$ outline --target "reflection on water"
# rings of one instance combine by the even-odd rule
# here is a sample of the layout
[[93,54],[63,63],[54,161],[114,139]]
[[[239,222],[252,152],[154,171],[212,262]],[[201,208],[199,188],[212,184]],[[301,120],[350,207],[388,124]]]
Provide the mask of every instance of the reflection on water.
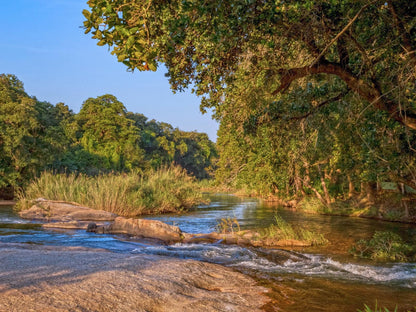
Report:
[[341,257],[348,254],[348,250],[353,243],[359,239],[372,237],[375,231],[392,231],[398,233],[406,240],[414,240],[416,237],[416,226],[407,224],[388,222],[369,219],[348,217],[332,216],[326,216],[300,213],[271,203],[264,203],[258,200],[251,198],[244,198],[228,195],[218,194],[220,195],[210,195],[211,205],[203,205],[188,213],[181,215],[175,215],[149,216],[148,219],[156,219],[171,224],[178,225],[184,232],[193,233],[207,233],[215,231],[217,222],[222,218],[236,218],[240,225],[241,229],[263,228],[268,226],[274,222],[274,216],[278,214],[295,227],[304,228],[318,233],[322,233],[331,243],[326,246],[319,248],[308,249],[302,248],[302,250],[314,252],[335,254]]
[[0,206],[0,242],[90,247],[106,249],[113,252],[134,253],[141,253],[193,259],[226,265],[253,276],[272,290],[270,295],[275,301],[267,307],[268,310],[277,311],[355,311],[366,303],[374,307],[375,300],[393,310],[396,303],[401,311],[411,310],[416,302],[416,263],[387,264],[355,259],[348,254],[348,250],[353,242],[359,239],[371,237],[376,230],[389,230],[400,234],[405,239],[409,240],[416,237],[416,226],[365,219],[302,214],[270,204],[264,204],[255,199],[238,197],[227,195],[210,196],[211,202],[182,215],[166,215],[147,218],[156,219],[179,226],[183,231],[193,233],[208,233],[214,231],[218,220],[229,217],[237,219],[242,229],[265,227],[273,223],[276,212],[296,227],[303,227],[323,234],[331,242],[327,246],[316,248],[300,248],[293,250],[254,248],[216,244],[177,244],[169,246],[160,245],[121,236],[103,235],[74,230],[44,230],[38,225],[23,220],[14,214],[11,207]]

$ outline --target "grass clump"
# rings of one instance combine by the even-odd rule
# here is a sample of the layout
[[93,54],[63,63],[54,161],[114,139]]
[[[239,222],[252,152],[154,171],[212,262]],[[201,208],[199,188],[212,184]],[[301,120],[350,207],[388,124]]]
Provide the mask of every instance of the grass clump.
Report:
[[296,230],[287,222],[279,215],[275,215],[275,223],[264,229],[262,235],[263,233],[264,238],[269,238],[281,240],[298,240],[306,242],[309,244],[314,246],[327,244],[328,240],[321,234],[315,233],[311,231],[304,229]]
[[[390,312],[386,307],[382,308],[383,307],[378,307],[378,306],[377,302],[376,302],[374,310],[365,304],[364,305],[364,310],[357,309],[359,310],[356,311],[361,312]],[[398,310],[397,306],[396,306],[394,311],[391,311],[392,312],[397,312]]]
[[236,218],[226,217],[228,218],[223,218],[218,221],[216,227],[218,233],[226,234],[227,233],[234,233],[234,231],[239,232],[240,230],[240,225],[237,219]]
[[19,197],[18,208],[23,209],[29,208],[32,200],[41,197],[51,200],[58,200],[78,203],[82,205],[115,213],[124,216],[136,216],[144,214],[154,214],[170,212],[176,212],[188,209],[197,204],[203,202],[202,195],[195,181],[180,167],[166,167],[156,170],[150,170],[143,173],[106,174],[95,176],[89,176],[82,174],[54,174],[50,172],[45,172],[37,179],[33,181]]
[[405,243],[399,235],[389,231],[376,231],[372,238],[368,240],[360,240],[354,244],[349,252],[355,256],[381,261],[403,261],[401,262],[410,261],[416,259],[416,252],[415,248]]

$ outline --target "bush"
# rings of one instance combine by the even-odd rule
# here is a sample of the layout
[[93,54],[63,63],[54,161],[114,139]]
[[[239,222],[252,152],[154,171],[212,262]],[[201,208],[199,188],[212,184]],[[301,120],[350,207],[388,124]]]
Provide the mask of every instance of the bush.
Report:
[[354,244],[350,250],[350,252],[355,256],[377,260],[386,261],[408,261],[415,257],[415,250],[409,245],[404,242],[400,236],[392,232],[388,231],[376,231],[372,238],[369,240],[360,240]]

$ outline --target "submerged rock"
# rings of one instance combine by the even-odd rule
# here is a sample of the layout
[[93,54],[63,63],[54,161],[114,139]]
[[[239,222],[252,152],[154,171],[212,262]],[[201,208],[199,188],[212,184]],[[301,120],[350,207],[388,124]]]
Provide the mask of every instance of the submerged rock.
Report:
[[232,233],[218,233],[214,232],[206,234],[192,234],[184,233],[183,243],[209,243],[220,242],[226,244],[235,244],[243,246],[264,247],[307,247],[312,246],[312,243],[300,240],[290,239],[285,239],[261,238],[258,232],[246,230]]
[[117,216],[116,214],[104,211],[82,206],[76,203],[71,203],[59,201],[56,201],[39,198],[35,202],[33,206],[30,209],[19,212],[20,217],[27,219],[37,220],[50,222],[51,221],[61,222],[74,221],[113,221]]

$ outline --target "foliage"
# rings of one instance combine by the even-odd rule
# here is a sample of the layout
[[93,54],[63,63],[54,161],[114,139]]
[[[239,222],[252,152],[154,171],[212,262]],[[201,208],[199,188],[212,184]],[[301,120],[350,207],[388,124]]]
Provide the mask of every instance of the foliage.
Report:
[[58,173],[83,173],[87,175],[95,175],[112,172],[128,172],[159,168],[172,164],[179,165],[186,169],[188,173],[198,178],[209,178],[212,174],[214,161],[217,156],[214,143],[209,140],[207,134],[181,131],[166,123],[158,122],[154,120],[148,121],[145,116],[128,112],[123,104],[112,95],[106,95],[87,99],[83,104],[79,113],[75,115],[63,102],[53,105],[47,102],[41,102],[25,93],[22,82],[12,75],[1,74],[0,79],[0,190],[17,188],[25,185],[46,169]]
[[10,186],[18,186],[23,180],[36,176],[37,172],[46,168],[54,163],[64,151],[68,144],[68,140],[64,132],[64,125],[72,118],[72,113],[67,107],[61,103],[54,106],[46,102],[40,102],[26,94],[23,87],[23,83],[14,76],[2,74],[0,77],[0,188]]
[[326,207],[337,199],[347,199],[360,193],[359,200],[374,201],[375,185],[383,181],[391,181],[416,187],[415,169],[416,121],[415,78],[416,70],[416,1],[353,0],[329,1],[270,1],[244,0],[199,2],[195,1],[150,1],[133,2],[126,0],[89,0],[89,10],[84,10],[86,34],[90,32],[99,45],[108,45],[112,53],[131,70],[154,70],[162,64],[166,66],[172,89],[177,92],[191,86],[196,94],[202,96],[201,109],[213,108],[215,117],[220,121],[218,147],[220,156],[216,176],[218,182],[234,188],[243,188],[253,194],[264,196],[271,194],[284,198],[313,195]]
[[218,233],[224,233],[222,234],[229,233],[234,233],[234,228],[238,233],[240,230],[240,226],[238,221],[236,218],[226,217],[228,218],[223,218],[218,221],[216,227]]
[[321,74],[328,80],[330,76],[334,76],[361,98],[379,110],[388,112],[396,120],[416,130],[414,121],[415,109],[412,95],[408,95],[406,90],[413,88],[410,80],[415,78],[414,64],[416,59],[414,43],[415,39],[414,24],[416,5],[408,1],[359,1],[345,0],[336,2],[318,1],[276,1],[272,2],[239,0],[202,2],[186,1],[150,1],[133,2],[126,0],[118,0],[110,3],[104,0],[88,0],[89,10],[83,10],[85,32],[90,33],[100,46],[108,45],[119,61],[124,63],[131,70],[155,70],[160,62],[166,65],[172,88],[177,91],[194,84],[197,95],[207,95],[202,102],[204,106],[220,106],[225,96],[233,87],[236,70],[244,66],[246,70],[246,86],[259,81],[263,90],[274,95],[289,89],[292,83]]
[[263,229],[263,236],[280,240],[300,240],[309,243],[314,246],[326,244],[328,241],[323,235],[309,231],[305,229],[295,230],[292,225],[287,222],[280,216],[276,214],[275,217],[275,224],[271,224],[268,228]]
[[399,235],[389,231],[382,232],[377,230],[370,240],[360,240],[353,245],[350,251],[353,255],[364,258],[370,258],[375,260],[388,261],[410,261],[415,258],[416,250],[412,246],[405,243]]
[[78,203],[92,208],[105,210],[124,216],[137,216],[143,214],[151,214],[182,211],[190,208],[198,203],[203,202],[202,197],[194,180],[180,167],[165,167],[158,170],[151,169],[142,173],[136,172],[125,174],[103,174],[91,177],[84,174],[54,174],[50,172],[43,172],[41,176],[29,184],[24,193],[20,193],[18,205],[19,209],[26,209],[30,207],[30,202],[37,198],[42,197],[52,200],[59,200]]
[[99,157],[104,160],[103,167],[108,170],[115,170],[119,171],[142,167],[142,161],[144,152],[140,149],[139,144],[140,137],[138,129],[134,126],[133,121],[126,117],[126,107],[112,95],[104,95],[96,98],[90,98],[85,101],[79,113],[76,117],[80,130],[78,135],[81,146],[88,152]]

